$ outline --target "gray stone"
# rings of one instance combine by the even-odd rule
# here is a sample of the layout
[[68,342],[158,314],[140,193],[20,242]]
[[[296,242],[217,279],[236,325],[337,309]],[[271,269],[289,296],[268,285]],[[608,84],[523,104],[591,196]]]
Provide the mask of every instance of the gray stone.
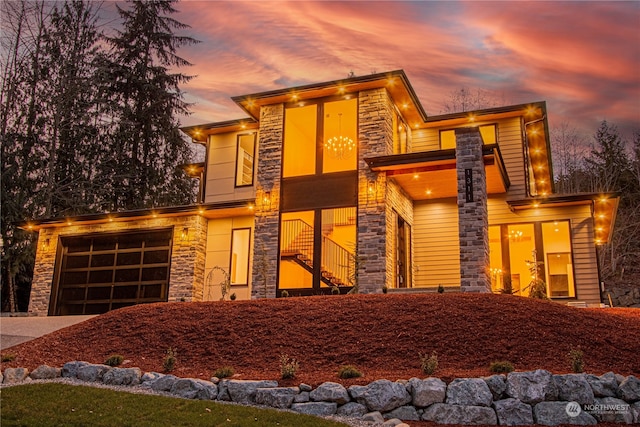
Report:
[[503,395],[506,390],[506,376],[502,374],[498,374],[487,377],[482,378],[487,384],[493,396],[493,400],[497,401],[498,400],[502,399]]
[[362,417],[363,421],[374,423],[382,423],[385,421],[383,416],[382,415],[379,411],[375,411],[367,413]]
[[256,390],[259,388],[270,388],[277,387],[278,385],[277,381],[264,380],[260,381],[244,380],[229,380],[227,383],[228,390],[231,401],[242,404],[250,404],[255,403]]
[[422,416],[422,420],[435,422],[441,424],[489,425],[497,425],[497,420],[496,413],[492,408],[480,406],[472,406],[452,405],[441,403],[437,403],[426,408]]
[[337,415],[354,418],[359,418],[363,417],[366,412],[367,414],[367,409],[364,405],[354,402],[349,402],[337,408]]
[[52,379],[56,378],[61,377],[61,368],[53,367],[46,365],[40,365],[33,371],[29,375],[32,379],[36,380],[43,379]]
[[78,368],[77,373],[77,378],[83,381],[90,382],[102,382],[105,373],[112,369],[110,366],[101,364],[88,364]]
[[310,397],[311,401],[318,401],[335,402],[341,405],[350,401],[349,393],[345,387],[338,383],[332,382],[324,382],[314,390],[310,392]]
[[594,402],[594,393],[584,374],[566,374],[564,375],[554,375],[554,380],[558,393],[558,399],[562,401],[571,401],[576,402],[582,405],[589,404]]
[[150,388],[155,391],[162,391],[166,392],[170,391],[175,383],[179,378],[173,375],[163,375],[150,383]]
[[596,418],[581,410],[576,417],[575,413],[570,416],[567,410],[567,405],[574,402],[559,401],[557,402],[541,402],[535,405],[533,410],[535,423],[545,425],[555,426],[561,424],[584,425],[592,425],[597,424]]
[[629,375],[625,380],[620,383],[619,388],[619,397],[627,402],[632,403],[640,400],[640,380],[633,375]]
[[72,361],[64,364],[61,372],[61,376],[65,378],[77,378],[77,372],[79,368],[89,365],[89,362],[79,361]]
[[557,399],[557,389],[551,373],[545,370],[538,370],[526,372],[513,372],[508,374],[507,379],[507,383],[506,396],[516,398],[525,403],[534,404],[547,400],[551,401]]
[[586,375],[585,377],[592,389],[593,393],[595,397],[617,397],[618,385],[615,374],[611,371],[600,376],[590,375]]
[[399,419],[397,418],[393,418],[386,421],[382,424],[382,427],[396,427],[399,425],[405,424]]
[[640,423],[640,402],[637,402],[633,404],[632,403],[630,408],[633,416],[633,422],[636,423]]
[[408,405],[406,406],[402,406],[391,411],[383,414],[384,419],[393,419],[395,418],[403,420],[417,421],[421,420],[414,406]]
[[412,404],[417,407],[426,407],[434,403],[443,403],[446,396],[446,383],[438,378],[428,378],[423,380],[416,378],[411,378],[408,383],[409,391],[412,397]]
[[295,396],[299,393],[299,387],[275,387],[273,388],[260,388],[256,389],[255,401],[257,404],[264,405],[280,409],[285,409],[290,407],[294,401]]
[[450,404],[468,406],[490,406],[493,400],[493,396],[487,384],[483,379],[477,378],[462,378],[460,379],[456,379],[449,384],[446,393],[446,403]]
[[524,403],[517,399],[509,398],[508,399],[500,400],[493,402],[493,406],[496,412],[499,425],[530,425],[534,423],[532,407],[529,405]]
[[312,391],[312,387],[310,385],[303,383],[302,382],[299,386],[299,389],[303,392],[308,392]]
[[309,402],[310,400],[310,393],[307,391],[301,391],[300,393],[294,396],[294,398],[293,402],[296,403],[302,403]]
[[150,387],[151,384],[158,379],[166,375],[156,372],[146,372],[141,376],[140,381],[141,386],[146,387]]
[[599,422],[622,423],[631,424],[634,422],[634,416],[630,404],[620,399],[609,397],[602,398],[596,398],[593,407],[586,405],[582,408],[593,415]]
[[3,383],[8,384],[19,383],[24,381],[28,376],[29,372],[26,368],[22,368],[5,368],[4,374]]
[[231,398],[228,391],[228,380],[221,380],[219,384],[218,385],[218,393],[217,400],[222,401],[231,401]]
[[305,403],[295,403],[290,406],[293,411],[305,414],[319,416],[327,416],[334,415],[337,411],[337,404],[334,402],[309,402]]
[[170,390],[170,394],[180,397],[188,399],[211,400],[215,400],[217,396],[217,386],[211,382],[199,379],[186,378],[176,380]]
[[103,375],[103,383],[110,385],[136,385],[140,384],[140,380],[142,376],[142,372],[139,368],[135,367],[131,368],[116,368],[111,369]]
[[626,377],[620,374],[615,374],[616,380],[618,384],[618,387],[626,378]]
[[353,400],[354,400],[361,404],[365,404],[365,400],[364,397],[367,390],[367,386],[355,385],[351,385],[348,389],[349,394]]
[[370,411],[374,411],[387,412],[411,402],[412,398],[405,386],[399,383],[383,379],[372,382],[366,386],[366,390],[363,397],[364,403]]

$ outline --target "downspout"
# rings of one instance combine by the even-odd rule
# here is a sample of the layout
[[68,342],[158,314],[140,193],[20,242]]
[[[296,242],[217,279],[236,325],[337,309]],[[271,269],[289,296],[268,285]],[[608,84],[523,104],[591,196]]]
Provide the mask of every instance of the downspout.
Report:
[[530,185],[529,166],[529,143],[526,130],[527,126],[542,121],[546,120],[546,113],[541,118],[527,122],[523,123],[523,137],[524,145],[523,149],[524,165],[526,185],[526,196],[531,197]]

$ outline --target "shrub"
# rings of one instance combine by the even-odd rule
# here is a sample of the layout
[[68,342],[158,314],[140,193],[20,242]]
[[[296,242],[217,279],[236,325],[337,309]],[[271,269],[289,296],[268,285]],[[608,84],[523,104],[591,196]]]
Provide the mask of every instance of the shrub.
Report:
[[236,294],[237,293],[232,293],[230,296],[230,300],[235,301],[237,297]]
[[223,366],[223,367],[216,369],[212,376],[214,376],[220,379],[227,378],[233,376],[235,372],[233,367],[227,366]]
[[14,361],[16,357],[15,354],[7,353],[6,354],[2,354],[0,357],[1,362],[10,362]]
[[583,351],[579,349],[571,349],[568,355],[569,360],[571,365],[571,368],[574,373],[582,373],[584,370],[584,358],[583,360],[584,355]]
[[490,365],[489,370],[494,373],[509,373],[514,371],[514,367],[512,363],[508,361],[495,361],[497,362],[492,362]]
[[444,293],[445,291],[444,287],[440,284],[439,283],[437,290],[438,293]]
[[334,295],[339,295],[340,293],[340,288],[339,290],[338,286],[332,286],[331,289],[331,294]]
[[287,290],[283,290],[282,292],[281,290],[281,297],[284,298],[289,297],[289,292]]
[[438,366],[438,359],[437,354],[434,350],[430,356],[419,354],[420,358],[422,372],[427,375],[432,375],[437,370]]
[[362,375],[361,371],[358,370],[355,366],[349,365],[344,365],[339,368],[338,373],[338,377],[342,379],[357,378],[361,377]]
[[175,366],[177,359],[177,353],[176,349],[169,347],[166,352],[166,354],[163,360],[163,368],[165,372],[169,372],[173,370]]
[[118,366],[122,364],[124,360],[124,356],[115,354],[109,356],[104,363],[104,364],[109,366],[114,367]]
[[292,358],[285,354],[281,354],[280,359],[280,363],[281,379],[290,379],[294,378],[299,367],[299,363],[296,359]]

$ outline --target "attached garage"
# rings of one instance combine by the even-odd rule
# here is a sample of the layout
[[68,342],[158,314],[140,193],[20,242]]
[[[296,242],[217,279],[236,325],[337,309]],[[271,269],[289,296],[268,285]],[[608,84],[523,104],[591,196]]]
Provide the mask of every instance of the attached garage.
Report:
[[60,237],[50,305],[49,315],[101,314],[114,309],[138,304],[168,301],[169,279],[173,228],[121,233],[102,233],[98,234]]

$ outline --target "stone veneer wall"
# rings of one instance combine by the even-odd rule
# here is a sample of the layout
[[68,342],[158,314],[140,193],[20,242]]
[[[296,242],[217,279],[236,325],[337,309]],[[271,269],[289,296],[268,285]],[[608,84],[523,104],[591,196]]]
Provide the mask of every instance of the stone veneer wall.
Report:
[[[386,89],[375,89],[367,91],[360,92],[358,108],[359,128],[358,138],[359,142],[358,165],[359,188],[358,207],[358,247],[359,255],[363,261],[359,273],[359,292],[364,293],[370,293],[381,292],[384,285],[388,286],[386,250],[387,227],[387,181],[385,173],[371,172],[364,158],[391,154],[393,149],[393,138],[392,134],[393,118],[393,105]],[[369,182],[375,182],[373,192],[369,188]]]
[[[276,298],[278,251],[278,244],[280,185],[283,149],[284,121],[284,104],[261,107],[261,112],[258,151],[258,169],[256,177],[257,203],[255,215],[254,249],[251,294],[252,299],[261,298]],[[262,207],[261,198],[265,191],[271,193],[271,204],[269,210]]]
[[[386,239],[387,243],[386,260],[386,283],[388,287],[396,287],[397,232],[397,218],[399,214],[412,229],[410,246],[411,254],[411,260],[413,260],[413,201],[399,185],[392,181],[388,181],[387,186],[387,195],[386,218],[387,235]],[[406,284],[409,288],[413,287],[413,271],[410,272],[411,283]]]
[[[458,193],[457,197],[459,225],[461,287],[462,292],[490,292],[491,286],[489,271],[490,260],[489,255],[488,220],[486,176],[482,153],[482,140],[478,128],[460,128],[455,130],[456,136],[456,161]],[[472,170],[473,201],[466,201],[465,180],[465,172],[468,168]]]
[[[204,278],[207,220],[199,215],[128,221],[120,221],[89,225],[75,225],[56,228],[46,228],[41,230],[39,235],[29,308],[29,314],[45,317],[48,313],[54,276],[54,270],[60,237],[94,233],[124,232],[147,229],[174,227],[173,243],[172,250],[168,301],[198,301],[202,300],[202,289]],[[185,227],[189,229],[189,236],[187,242],[181,239],[182,231]],[[50,245],[46,249],[43,244],[48,239]]]

